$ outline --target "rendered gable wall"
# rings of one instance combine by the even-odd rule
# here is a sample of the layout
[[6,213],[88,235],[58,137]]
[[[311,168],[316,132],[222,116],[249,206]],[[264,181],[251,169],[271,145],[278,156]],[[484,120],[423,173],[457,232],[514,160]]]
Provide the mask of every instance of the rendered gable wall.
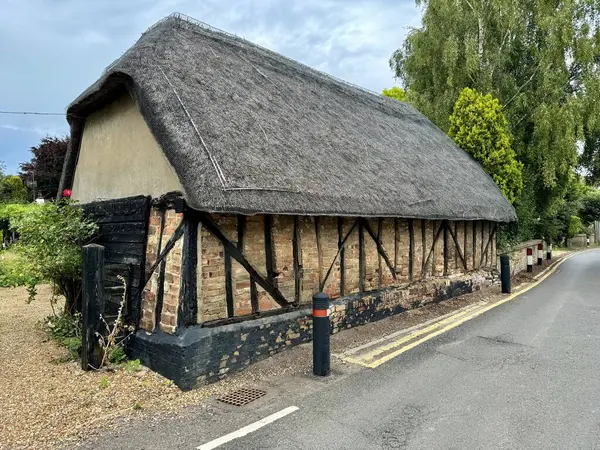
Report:
[[100,109],[87,117],[83,133],[78,161],[75,172],[72,197],[82,203],[105,199],[114,199],[138,195],[150,195],[156,197],[170,191],[181,190],[179,180],[150,131],[132,98],[127,93],[107,106]]

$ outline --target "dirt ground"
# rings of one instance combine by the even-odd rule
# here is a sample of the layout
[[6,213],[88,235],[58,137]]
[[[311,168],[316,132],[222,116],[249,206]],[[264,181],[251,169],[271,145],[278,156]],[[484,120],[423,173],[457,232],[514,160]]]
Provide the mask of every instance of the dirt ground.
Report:
[[[38,298],[31,304],[26,303],[27,294],[25,289],[0,289],[0,405],[0,449],[56,448],[60,445],[73,445],[83,436],[113,425],[118,420],[136,415],[161,413],[176,414],[183,406],[198,405],[210,397],[275,376],[305,374],[311,373],[311,358],[310,345],[301,346],[272,357],[278,359],[277,364],[261,362],[253,365],[248,369],[221,382],[188,392],[182,392],[167,379],[146,369],[139,372],[127,372],[122,367],[109,372],[83,372],[77,362],[59,363],[69,352],[47,339],[36,324],[52,313],[49,301],[51,293],[49,285],[39,288]],[[333,335],[331,342],[332,353],[337,353],[365,343],[389,333],[413,326],[476,302],[492,302],[501,298],[500,287],[492,287],[468,295],[428,306]],[[535,266],[532,274],[521,273],[513,281],[513,286],[528,281],[547,266],[545,259],[543,266]]]

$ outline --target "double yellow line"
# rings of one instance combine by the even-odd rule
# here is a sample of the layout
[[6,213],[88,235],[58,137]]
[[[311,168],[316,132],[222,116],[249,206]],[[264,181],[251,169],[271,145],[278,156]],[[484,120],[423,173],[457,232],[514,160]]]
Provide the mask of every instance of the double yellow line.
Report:
[[[558,267],[575,254],[572,254],[567,256],[553,266],[550,270],[537,280],[505,298],[493,304],[480,308],[475,307],[469,308],[451,316],[434,324],[409,334],[391,343],[378,348],[359,357],[345,357],[344,359],[349,362],[370,368],[375,368],[409,350],[470,320],[488,311],[514,299],[537,286],[549,276],[556,271]],[[402,346],[394,351],[385,355],[378,359],[373,359],[377,356],[399,346]],[[424,336],[415,341],[419,336]],[[401,345],[411,342],[406,345]]]

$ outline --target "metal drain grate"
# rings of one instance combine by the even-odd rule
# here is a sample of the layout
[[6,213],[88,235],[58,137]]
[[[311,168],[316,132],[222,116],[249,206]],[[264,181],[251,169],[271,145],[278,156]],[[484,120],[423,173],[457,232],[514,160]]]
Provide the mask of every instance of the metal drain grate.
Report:
[[266,395],[266,391],[250,388],[243,388],[227,394],[222,397],[218,398],[217,400],[224,403],[236,406],[241,406],[246,405]]

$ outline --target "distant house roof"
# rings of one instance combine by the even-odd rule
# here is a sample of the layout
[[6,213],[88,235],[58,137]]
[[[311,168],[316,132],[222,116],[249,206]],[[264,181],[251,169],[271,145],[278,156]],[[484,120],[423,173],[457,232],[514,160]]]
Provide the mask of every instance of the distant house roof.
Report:
[[155,24],[68,107],[67,115],[72,128],[72,146],[63,176],[63,187],[70,187],[85,116],[112,100],[126,89],[131,93],[151,131],[178,175],[188,204],[198,210],[253,214],[258,213],[371,216],[392,216],[412,218],[513,221],[516,214],[494,182],[472,158],[411,105],[380,96],[337,79],[237,37],[176,14]]

